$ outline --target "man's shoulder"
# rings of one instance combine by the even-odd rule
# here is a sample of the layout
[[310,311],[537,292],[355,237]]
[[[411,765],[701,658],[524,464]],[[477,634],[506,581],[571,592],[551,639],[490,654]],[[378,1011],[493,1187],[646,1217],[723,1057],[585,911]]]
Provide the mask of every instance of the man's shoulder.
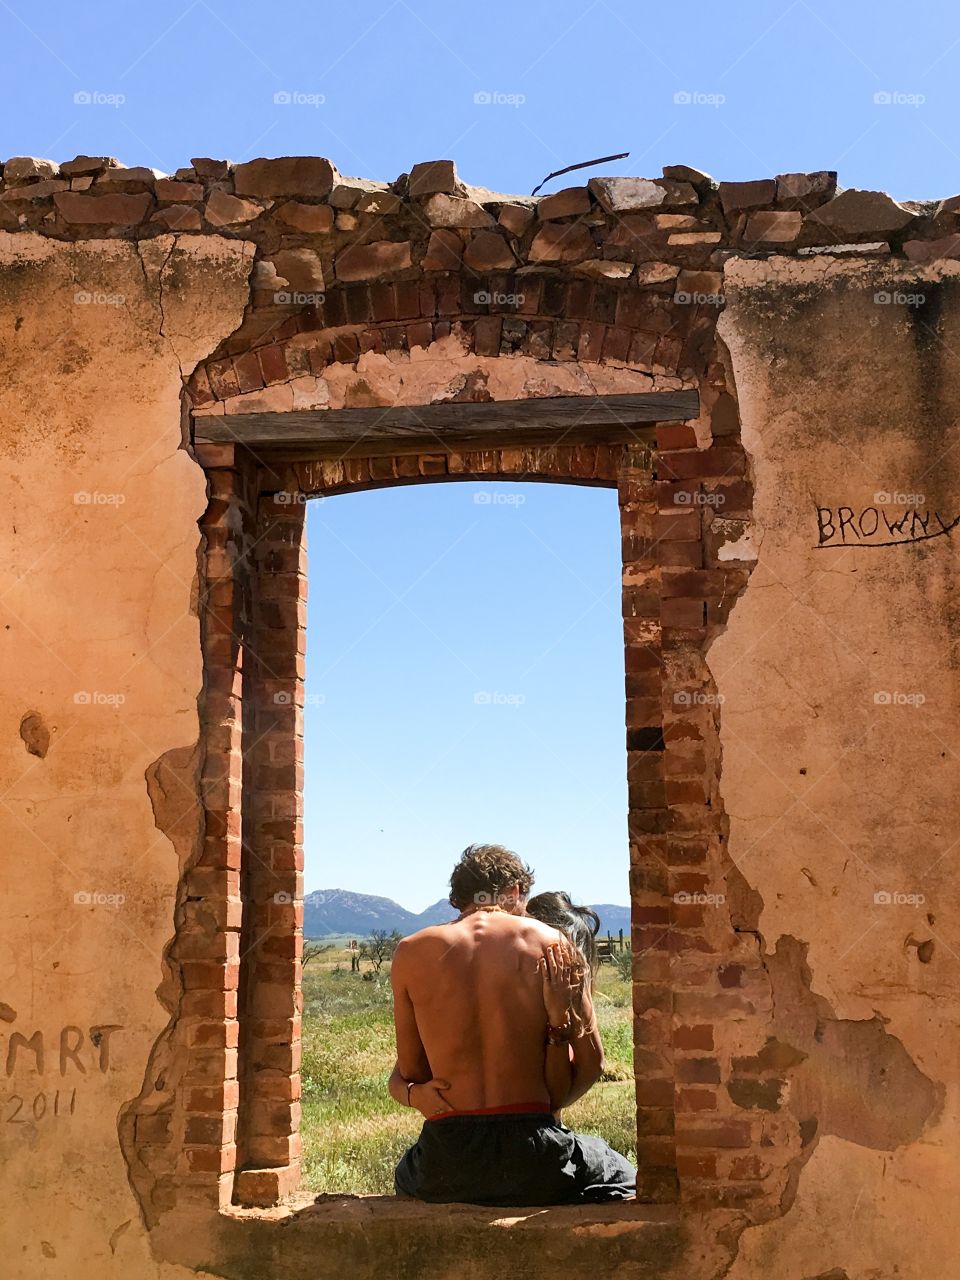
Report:
[[397,946],[397,952],[403,950],[408,954],[419,949],[424,944],[449,935],[450,923],[427,926],[403,938]]

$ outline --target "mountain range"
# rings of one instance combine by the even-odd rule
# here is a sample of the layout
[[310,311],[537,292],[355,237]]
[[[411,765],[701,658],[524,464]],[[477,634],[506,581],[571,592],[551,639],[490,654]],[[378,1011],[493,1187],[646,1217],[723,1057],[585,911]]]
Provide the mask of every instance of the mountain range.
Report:
[[[394,930],[405,936],[428,926],[452,921],[457,914],[446,899],[441,899],[418,914],[412,913],[388,898],[337,889],[315,890],[304,897],[304,935],[311,939],[337,934],[349,934],[362,938],[377,929]],[[629,932],[630,907],[608,904],[597,904],[592,907],[601,918],[601,934],[617,934],[619,929]]]

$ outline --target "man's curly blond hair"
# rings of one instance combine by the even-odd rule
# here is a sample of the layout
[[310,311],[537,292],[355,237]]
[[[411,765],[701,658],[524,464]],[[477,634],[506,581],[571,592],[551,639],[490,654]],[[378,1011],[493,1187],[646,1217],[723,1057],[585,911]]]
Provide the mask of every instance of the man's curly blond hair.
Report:
[[500,844],[473,844],[464,850],[451,876],[449,902],[460,911],[474,904],[495,903],[500,895],[519,884],[521,897],[527,897],[534,878],[530,868],[514,853]]

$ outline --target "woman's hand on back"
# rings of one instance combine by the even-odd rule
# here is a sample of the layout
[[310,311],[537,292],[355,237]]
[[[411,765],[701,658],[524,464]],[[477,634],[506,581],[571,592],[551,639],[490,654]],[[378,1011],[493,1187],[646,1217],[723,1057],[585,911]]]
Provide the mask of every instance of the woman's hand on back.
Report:
[[553,1026],[564,1026],[573,1009],[575,997],[580,993],[582,979],[582,969],[570,945],[564,941],[547,946],[539,963],[543,980],[543,997],[548,1023]]

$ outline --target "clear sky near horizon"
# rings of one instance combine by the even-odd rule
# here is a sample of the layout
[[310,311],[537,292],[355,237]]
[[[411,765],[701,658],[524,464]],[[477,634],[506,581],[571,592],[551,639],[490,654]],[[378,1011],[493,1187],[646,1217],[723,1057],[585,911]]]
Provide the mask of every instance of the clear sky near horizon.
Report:
[[[616,0],[489,0],[475,6],[430,0],[371,0],[352,6],[183,0],[152,8],[127,3],[0,0],[4,76],[0,80],[0,156],[106,154],[171,172],[195,156],[328,155],[344,173],[390,181],[418,160],[454,158],[465,181],[526,194],[553,169],[625,150],[629,159],[550,182],[547,192],[602,172],[656,176],[665,163],[687,163],[732,181],[821,168],[838,169],[843,186],[887,189],[900,200],[943,197],[960,191],[960,143],[956,139],[960,8],[923,0],[906,9],[890,0],[743,0],[733,7],[693,0],[681,8]],[[468,839],[510,842],[538,868],[540,887],[564,886],[595,901],[626,901],[625,800],[615,501],[609,492],[556,486],[483,486],[483,493],[524,496],[524,503],[476,503],[474,485],[427,486],[331,499],[310,508],[311,584],[308,643],[307,886],[385,893],[415,911],[440,897],[453,859]]]

